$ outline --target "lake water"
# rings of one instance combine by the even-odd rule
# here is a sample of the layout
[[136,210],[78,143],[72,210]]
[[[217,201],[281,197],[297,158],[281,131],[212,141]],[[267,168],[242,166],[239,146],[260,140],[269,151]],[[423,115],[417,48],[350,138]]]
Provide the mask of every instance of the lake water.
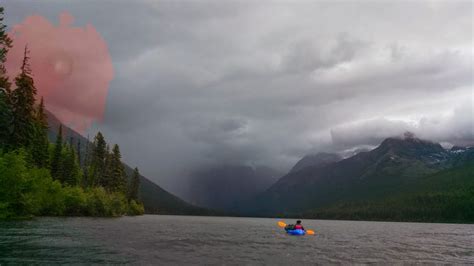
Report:
[[[370,222],[312,220],[303,220],[304,227],[317,231],[315,236],[290,236],[277,226],[277,219],[215,217],[169,216],[146,215],[137,217],[107,218],[41,218],[30,221],[14,222],[0,222],[0,264],[15,263],[82,263],[181,264],[283,264],[296,263],[303,264],[322,263],[373,263],[390,262],[407,263],[414,262],[437,263],[474,263],[474,225],[411,223]],[[294,223],[294,220],[285,219],[286,223]]]

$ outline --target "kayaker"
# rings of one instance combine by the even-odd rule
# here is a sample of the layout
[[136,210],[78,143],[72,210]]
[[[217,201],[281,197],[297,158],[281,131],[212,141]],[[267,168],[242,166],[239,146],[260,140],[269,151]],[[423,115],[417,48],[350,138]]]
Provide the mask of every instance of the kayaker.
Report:
[[294,229],[298,229],[305,230],[303,226],[302,225],[300,220],[297,220],[296,225],[295,224]]

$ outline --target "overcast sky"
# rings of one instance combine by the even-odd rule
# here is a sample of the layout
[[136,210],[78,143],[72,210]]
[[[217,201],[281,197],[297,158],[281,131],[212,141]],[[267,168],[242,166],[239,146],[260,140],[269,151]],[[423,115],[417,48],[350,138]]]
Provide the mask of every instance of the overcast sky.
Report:
[[104,121],[90,131],[101,129],[110,141],[120,143],[125,162],[138,166],[145,175],[172,191],[178,192],[184,173],[199,165],[211,163],[243,163],[253,165],[266,165],[283,171],[287,170],[303,155],[320,151],[340,151],[379,144],[383,138],[400,134],[409,129],[420,137],[453,144],[474,143],[473,106],[473,1],[326,1],[120,1],[2,0],[6,8],[6,21],[10,26],[19,23],[31,14],[38,14],[57,24],[59,14],[65,10],[75,18],[74,25],[81,26],[91,23],[108,44],[115,74],[110,86]]

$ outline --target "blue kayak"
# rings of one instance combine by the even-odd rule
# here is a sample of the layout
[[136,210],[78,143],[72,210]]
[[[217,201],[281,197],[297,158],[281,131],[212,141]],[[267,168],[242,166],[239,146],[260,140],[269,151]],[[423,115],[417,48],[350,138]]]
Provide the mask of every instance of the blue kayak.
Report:
[[286,232],[291,235],[305,235],[305,230],[301,229],[286,229]]

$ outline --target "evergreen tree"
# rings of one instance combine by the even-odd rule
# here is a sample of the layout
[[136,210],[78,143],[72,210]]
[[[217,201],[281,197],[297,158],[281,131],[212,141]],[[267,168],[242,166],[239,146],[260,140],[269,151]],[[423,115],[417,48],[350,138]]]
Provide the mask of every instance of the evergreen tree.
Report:
[[0,6],[0,149],[8,148],[9,141],[12,131],[11,124],[13,117],[10,101],[10,89],[11,85],[8,79],[5,64],[8,51],[12,46],[12,41],[9,37],[6,32],[6,26],[3,22],[4,18],[3,14],[4,8]]
[[63,141],[62,134],[62,125],[60,125],[58,130],[58,134],[57,134],[54,148],[51,160],[51,175],[54,179],[58,180],[62,180],[62,175],[61,171],[62,159]]
[[5,65],[7,53],[12,46],[12,41],[10,37],[8,35],[6,31],[6,26],[3,22],[4,18],[3,12],[4,14],[4,8],[0,6],[0,88],[4,88],[8,93],[12,84],[9,82]]
[[105,170],[105,160],[107,155],[106,144],[105,140],[101,132],[98,132],[94,140],[92,148],[92,155],[90,169],[88,184],[92,186],[100,185],[102,181],[101,180],[104,174]]
[[8,148],[9,140],[12,130],[11,131],[12,113],[11,107],[8,103],[8,93],[6,89],[2,88],[0,88],[0,150]]
[[70,147],[67,143],[63,145],[61,153],[61,157],[60,170],[61,175],[59,179],[63,184],[69,184],[71,181],[72,170],[74,162],[70,157]]
[[21,72],[15,79],[16,89],[11,92],[11,96],[10,98],[13,109],[12,133],[12,144],[16,147],[30,147],[33,141],[35,132],[35,102],[36,90],[33,79],[31,76],[31,71],[29,63],[28,49],[25,46],[23,62],[21,68]]
[[85,145],[85,151],[84,158],[82,162],[82,174],[83,178],[82,179],[83,183],[83,187],[87,187],[92,186],[90,174],[91,166],[91,157],[92,145],[90,141],[89,135],[88,135],[86,144]]
[[110,152],[110,148],[109,145],[106,145],[106,152],[104,165],[104,169],[103,173],[100,177],[99,181],[99,185],[105,188],[106,190],[111,191],[112,183],[111,179],[112,177],[111,164],[111,160],[112,156]]
[[48,134],[48,124],[44,106],[44,101],[42,97],[36,113],[35,128],[34,137],[31,149],[33,160],[36,166],[40,168],[44,168],[48,167],[49,163],[49,142],[47,134]]
[[42,97],[40,101],[40,103],[36,112],[36,120],[38,123],[38,124],[42,131],[47,133],[49,127],[48,126],[47,116],[45,110],[44,102],[44,98]]
[[116,143],[113,148],[110,160],[110,167],[111,175],[110,180],[111,182],[110,187],[111,191],[118,191],[126,193],[126,179],[125,170],[123,165],[121,161],[121,155],[119,146]]
[[75,148],[71,145],[65,145],[62,152],[62,158],[63,158],[61,166],[62,180],[65,185],[74,186],[78,185],[80,183],[81,175],[80,168],[77,160]]
[[140,176],[138,168],[135,168],[131,178],[130,183],[128,189],[128,197],[129,201],[133,200],[138,201],[138,194],[140,183],[140,181],[139,176]]
[[77,146],[77,154],[78,162],[79,166],[82,166],[81,149],[82,147],[81,148],[81,143],[80,139],[78,139]]

